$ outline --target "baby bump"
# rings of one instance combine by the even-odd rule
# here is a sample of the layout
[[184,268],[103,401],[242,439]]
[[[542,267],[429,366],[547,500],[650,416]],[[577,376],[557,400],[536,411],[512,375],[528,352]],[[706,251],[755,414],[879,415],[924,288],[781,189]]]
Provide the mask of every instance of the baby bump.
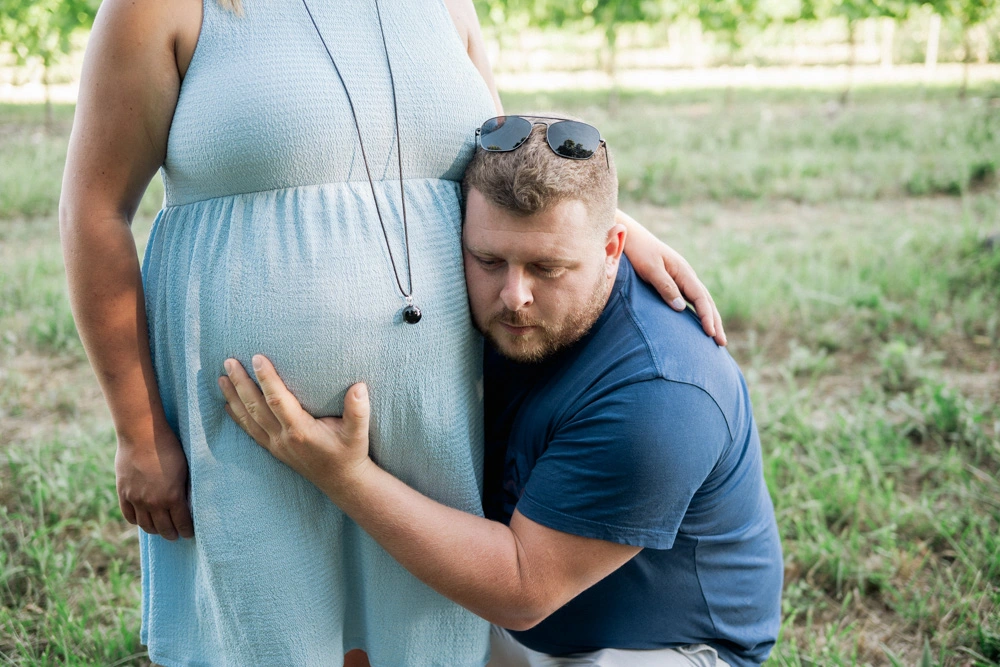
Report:
[[[414,299],[425,315],[417,325],[405,324],[400,316],[404,304],[393,273],[393,259],[403,287],[409,286],[401,227],[390,199],[381,199],[389,245],[379,226],[367,183],[306,187],[225,198],[168,209],[158,221],[148,247],[144,271],[154,361],[165,404],[175,415],[190,459],[197,461],[201,452],[215,465],[233,432],[222,411],[223,399],[214,382],[226,357],[237,357],[249,370],[253,353],[269,356],[289,388],[313,416],[340,415],[345,389],[359,380],[368,383],[372,402],[372,455],[380,465],[418,489],[451,505],[478,512],[481,453],[480,341],[470,326],[460,259],[458,198],[454,182],[406,182]],[[227,453],[237,462],[246,449]]]

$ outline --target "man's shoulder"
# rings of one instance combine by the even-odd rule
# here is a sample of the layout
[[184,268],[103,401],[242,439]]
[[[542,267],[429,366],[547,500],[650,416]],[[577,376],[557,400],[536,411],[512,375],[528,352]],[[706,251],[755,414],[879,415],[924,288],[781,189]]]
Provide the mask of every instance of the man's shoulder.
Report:
[[619,275],[622,284],[617,297],[621,303],[613,311],[615,335],[634,339],[632,343],[641,345],[648,354],[647,363],[664,379],[702,386],[699,378],[721,374],[726,375],[736,368],[734,362],[726,349],[717,345],[714,340],[705,334],[698,318],[691,308],[678,312],[666,304],[654,288],[640,279],[629,264]]
[[627,374],[636,379],[660,379],[672,383],[689,385],[704,392],[717,403],[730,423],[736,417],[732,413],[741,402],[745,386],[738,367],[726,349],[717,345],[714,340],[705,334],[697,317],[690,309],[678,312],[669,307],[652,287],[643,282],[628,265],[619,279],[625,278],[617,297],[619,304],[611,314],[614,320],[606,333],[618,340],[615,347],[624,352],[612,363],[629,367]]

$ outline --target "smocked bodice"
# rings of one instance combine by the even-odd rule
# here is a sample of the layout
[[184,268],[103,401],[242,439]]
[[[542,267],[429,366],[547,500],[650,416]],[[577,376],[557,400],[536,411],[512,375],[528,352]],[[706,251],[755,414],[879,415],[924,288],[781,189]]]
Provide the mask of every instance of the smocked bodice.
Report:
[[[205,4],[201,35],[182,87],[170,131],[163,173],[168,206],[235,194],[333,182],[366,180],[356,131],[345,90],[300,0],[244,0],[244,15],[236,16],[209,0]],[[380,8],[397,96],[404,179],[429,178],[459,180],[473,149],[473,129],[494,112],[489,91],[466,53],[442,1],[381,0]],[[310,0],[309,7],[351,93],[374,180],[397,179],[398,171],[390,78],[373,0]]]

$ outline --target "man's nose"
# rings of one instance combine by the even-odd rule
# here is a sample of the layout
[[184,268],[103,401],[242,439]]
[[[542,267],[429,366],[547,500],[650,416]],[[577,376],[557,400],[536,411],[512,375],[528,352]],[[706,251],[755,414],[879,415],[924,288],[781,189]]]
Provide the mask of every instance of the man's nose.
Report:
[[511,311],[516,311],[531,305],[533,299],[528,278],[524,275],[524,271],[518,268],[510,268],[507,272],[504,285],[501,292],[500,297],[506,308]]

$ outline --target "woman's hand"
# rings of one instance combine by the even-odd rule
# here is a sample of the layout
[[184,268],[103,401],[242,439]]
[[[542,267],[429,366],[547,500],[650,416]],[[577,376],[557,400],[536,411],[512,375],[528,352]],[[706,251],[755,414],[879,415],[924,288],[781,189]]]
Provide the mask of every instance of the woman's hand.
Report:
[[625,252],[640,278],[654,287],[665,301],[674,309],[680,311],[686,308],[685,299],[692,303],[707,335],[712,336],[719,345],[727,344],[720,314],[708,290],[700,280],[691,266],[680,254],[659,239],[628,215],[618,210],[617,221],[627,226],[627,238]]
[[317,419],[308,414],[283,383],[270,361],[262,355],[254,355],[252,362],[260,388],[257,387],[237,360],[229,359],[224,363],[227,375],[219,378],[219,385],[227,401],[225,411],[249,435],[272,454],[336,500],[337,495],[351,486],[351,482],[375,465],[369,457],[369,425],[370,405],[366,385],[360,382],[349,389],[344,399],[344,416]]
[[194,537],[194,527],[189,507],[187,490],[188,466],[181,444],[169,426],[163,426],[144,443],[138,444],[120,434],[115,460],[116,481],[121,511],[129,523],[136,524],[149,534],[158,534],[169,540],[175,540],[178,536],[188,538]]

